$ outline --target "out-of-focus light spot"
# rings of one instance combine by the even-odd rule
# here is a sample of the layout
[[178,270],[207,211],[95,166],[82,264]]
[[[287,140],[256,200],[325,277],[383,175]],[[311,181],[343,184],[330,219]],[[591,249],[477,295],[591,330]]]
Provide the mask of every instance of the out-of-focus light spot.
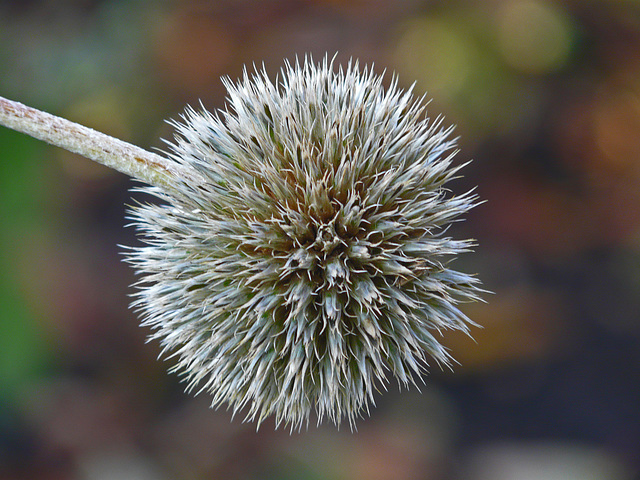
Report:
[[567,61],[571,52],[574,38],[574,28],[569,18],[560,10],[545,2],[533,0],[519,0],[505,3],[499,10],[497,14],[497,23],[498,47],[506,62],[515,68],[524,72],[541,74],[557,70],[563,66]]
[[560,443],[528,442],[530,443],[505,443],[485,444],[475,448],[462,463],[462,478],[478,480],[535,480],[539,479],[554,480],[579,479],[584,480],[630,480],[634,477],[633,472],[622,460],[604,449],[575,443]]
[[470,69],[470,47],[467,41],[455,26],[449,22],[433,18],[423,18],[407,22],[402,29],[395,56],[400,70],[410,78],[414,78],[432,94],[440,98],[451,98],[462,89],[469,75]]
[[227,26],[212,17],[189,9],[190,2],[186,2],[183,10],[177,10],[160,18],[155,29],[154,58],[159,68],[160,74],[175,87],[198,95],[213,84],[219,84],[218,79],[233,56],[236,46],[234,38]]
[[544,292],[536,292],[519,288],[503,290],[487,304],[475,305],[467,305],[463,308],[467,314],[481,325],[483,329],[473,329],[470,336],[456,333],[447,336],[444,342],[460,365],[456,366],[456,371],[481,371],[545,358],[553,355],[558,343],[563,337],[562,326],[565,324],[562,301],[554,295]]
[[640,97],[635,92],[626,94],[608,95],[602,99],[594,113],[594,128],[597,145],[608,163],[612,166],[625,167],[637,171],[640,158]]

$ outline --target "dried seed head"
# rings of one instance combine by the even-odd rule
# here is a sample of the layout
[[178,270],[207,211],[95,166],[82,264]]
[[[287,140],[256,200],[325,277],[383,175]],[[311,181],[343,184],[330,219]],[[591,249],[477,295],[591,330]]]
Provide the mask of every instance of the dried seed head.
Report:
[[135,304],[164,349],[177,359],[175,370],[183,375],[191,390],[198,387],[211,393],[214,407],[226,402],[235,412],[245,408],[251,421],[274,415],[277,422],[300,427],[315,410],[320,422],[325,415],[338,424],[345,417],[352,423],[368,405],[378,385],[385,385],[388,371],[406,386],[422,373],[429,357],[444,365],[451,359],[436,337],[443,329],[467,330],[469,321],[456,305],[461,301],[478,299],[477,279],[449,268],[448,259],[471,248],[472,240],[454,240],[444,235],[447,225],[474,206],[475,194],[450,195],[444,186],[459,169],[451,167],[455,143],[439,118],[433,122],[424,117],[425,103],[398,89],[394,80],[387,90],[370,68],[359,71],[357,62],[335,72],[331,60],[318,65],[309,60],[285,67],[275,85],[263,70],[234,84],[227,80],[230,109],[217,115],[188,108],[178,128],[171,158],[202,181],[197,184],[176,177],[172,191],[144,188],[167,204],[134,207],[132,216],[147,245],[132,250],[129,258],[142,276]]

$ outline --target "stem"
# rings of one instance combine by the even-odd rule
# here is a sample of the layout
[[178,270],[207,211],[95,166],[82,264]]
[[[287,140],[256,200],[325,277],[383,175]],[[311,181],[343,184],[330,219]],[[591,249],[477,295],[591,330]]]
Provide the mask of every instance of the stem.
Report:
[[172,179],[190,177],[180,165],[156,154],[152,153],[128,143],[81,125],[10,100],[0,97],[0,124],[80,155],[123,173],[148,184],[165,189],[172,189]]

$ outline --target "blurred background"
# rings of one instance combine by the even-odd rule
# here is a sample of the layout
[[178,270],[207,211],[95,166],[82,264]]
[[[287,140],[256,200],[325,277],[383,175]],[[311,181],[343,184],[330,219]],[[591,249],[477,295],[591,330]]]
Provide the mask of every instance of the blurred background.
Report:
[[401,85],[431,96],[430,115],[443,113],[461,137],[457,162],[474,161],[451,186],[457,193],[476,185],[483,203],[451,231],[454,236],[477,238],[479,247],[455,263],[460,270],[478,273],[489,291],[488,304],[470,305],[465,311],[484,328],[472,330],[475,341],[452,334],[443,339],[460,364],[451,372],[434,368],[421,391],[398,391],[394,382],[354,433],[325,424],[291,435],[267,422],[259,430],[224,411],[210,411],[208,398],[186,396],[176,376],[166,373],[172,361],[157,361],[158,344],[144,342],[147,334],[128,305],[135,274],[122,261],[122,246],[138,243],[124,216],[134,183],[119,173],[0,127],[0,480],[238,479],[617,480],[640,479],[640,2],[636,0],[267,0],[169,1],[133,0],[0,0],[0,94],[106,132],[145,148],[163,148],[173,132],[164,119],[177,118],[186,104],[214,109],[224,106],[225,92],[219,76],[240,77],[244,65],[265,64],[273,78],[284,60],[310,52],[319,60],[327,51],[343,64],[352,58],[399,75]]

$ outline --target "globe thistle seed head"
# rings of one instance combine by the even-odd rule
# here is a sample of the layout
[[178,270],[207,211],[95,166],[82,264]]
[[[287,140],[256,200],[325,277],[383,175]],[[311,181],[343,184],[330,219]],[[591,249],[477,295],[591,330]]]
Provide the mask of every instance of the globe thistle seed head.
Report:
[[185,378],[189,388],[211,393],[213,406],[224,404],[258,422],[273,414],[277,422],[299,427],[315,412],[320,422],[325,415],[338,424],[345,418],[351,423],[373,402],[375,389],[386,384],[389,374],[405,385],[415,383],[431,359],[446,365],[451,360],[437,337],[445,329],[466,331],[470,322],[458,308],[459,302],[477,299],[480,291],[475,277],[451,269],[449,260],[472,247],[472,240],[455,240],[444,234],[451,223],[475,205],[475,194],[451,195],[444,186],[461,167],[451,167],[456,145],[450,129],[425,117],[425,102],[398,88],[395,79],[385,90],[381,77],[355,63],[336,70],[328,59],[317,65],[311,59],[285,65],[276,84],[261,70],[235,84],[227,80],[229,109],[217,114],[186,109],[170,157],[201,181],[196,184],[176,177],[172,191],[149,187],[144,190],[160,198],[165,204],[137,206],[131,213],[146,245],[133,249],[128,258],[142,276],[134,303],[164,350],[176,359],[175,369]]

